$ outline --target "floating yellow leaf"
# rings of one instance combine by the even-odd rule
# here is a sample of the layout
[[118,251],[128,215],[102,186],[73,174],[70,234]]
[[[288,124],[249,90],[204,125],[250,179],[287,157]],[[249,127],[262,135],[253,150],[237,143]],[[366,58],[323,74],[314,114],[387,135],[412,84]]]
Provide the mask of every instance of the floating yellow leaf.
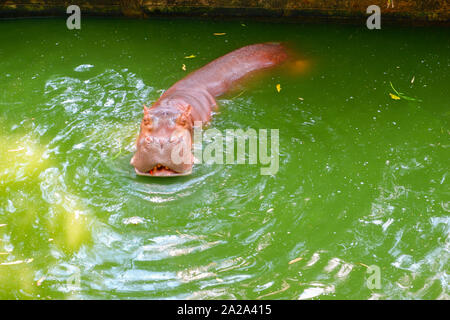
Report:
[[288,262],[290,263],[287,264],[292,264],[302,260],[304,258],[300,257],[297,257],[299,258],[296,258]]
[[414,98],[407,96],[404,94],[396,90],[393,85],[391,81],[390,84],[391,87],[397,95],[392,94],[390,93],[391,98],[397,100],[402,99],[410,101],[413,101],[422,102],[422,100]]
[[360,265],[365,267],[368,268],[369,268],[369,266],[361,262],[359,262]]
[[281,90],[281,85],[279,84],[277,84],[276,87],[277,92],[280,92]]
[[186,56],[183,58],[189,59],[194,58],[197,56],[195,55],[191,54],[193,55]]
[[390,97],[395,100],[399,100],[402,99],[398,96],[394,94],[390,93],[389,92]]
[[182,66],[182,70],[185,71],[186,71],[186,66],[184,63]]
[[226,35],[226,33],[213,33],[213,35],[218,36]]

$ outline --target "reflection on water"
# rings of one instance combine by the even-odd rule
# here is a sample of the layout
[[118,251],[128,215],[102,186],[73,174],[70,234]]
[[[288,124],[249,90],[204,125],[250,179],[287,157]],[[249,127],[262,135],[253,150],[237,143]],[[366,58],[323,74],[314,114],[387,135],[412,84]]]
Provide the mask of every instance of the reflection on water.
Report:
[[[361,299],[386,299],[399,298],[448,299],[449,216],[448,185],[448,120],[441,85],[448,82],[448,76],[435,62],[448,66],[450,57],[443,54],[432,60],[418,45],[410,56],[397,60],[381,47],[371,47],[372,53],[382,60],[373,65],[359,61],[358,56],[329,39],[329,29],[311,25],[301,32],[296,25],[275,25],[276,35],[283,34],[306,45],[307,54],[319,56],[319,68],[302,80],[279,74],[262,80],[249,91],[219,100],[221,108],[211,125],[220,130],[242,128],[280,128],[280,169],[276,176],[261,176],[257,165],[196,165],[191,176],[168,179],[137,177],[129,164],[141,116],[141,105],[157,99],[163,89],[184,75],[182,62],[192,69],[231,49],[227,42],[199,46],[184,42],[185,47],[168,49],[160,33],[145,48],[135,49],[120,43],[120,39],[133,39],[133,44],[144,40],[143,27],[162,29],[173,37],[186,37],[181,30],[200,31],[195,22],[131,21],[113,36],[101,26],[112,22],[91,20],[99,28],[76,35],[83,59],[68,53],[77,48],[59,40],[64,54],[56,49],[42,55],[48,63],[29,65],[30,71],[22,71],[20,57],[0,66],[1,76],[0,119],[0,298],[68,298],[307,299],[356,298]],[[416,69],[415,89],[425,104],[391,102],[385,90],[387,77],[407,78],[418,58],[427,60],[426,68]],[[358,29],[337,28],[335,39],[347,39],[351,31],[356,46],[365,48],[367,42]],[[374,265],[381,268],[381,288],[371,289],[367,286],[368,268]],[[248,37],[267,41],[249,24],[246,37],[233,40],[233,48],[243,45]],[[104,38],[106,34],[115,41],[94,49],[88,40]],[[204,46],[196,62],[184,60],[186,53]],[[229,34],[240,34],[242,26],[224,22]],[[45,39],[34,43],[38,51],[50,45]],[[32,28],[26,22],[16,21],[18,30]],[[103,54],[83,57],[87,48]],[[207,30],[217,29],[213,22],[202,22]],[[109,52],[123,53],[108,61]],[[274,90],[276,83],[282,83],[282,92]],[[31,96],[23,98],[25,88]],[[361,64],[366,73],[361,75]]]

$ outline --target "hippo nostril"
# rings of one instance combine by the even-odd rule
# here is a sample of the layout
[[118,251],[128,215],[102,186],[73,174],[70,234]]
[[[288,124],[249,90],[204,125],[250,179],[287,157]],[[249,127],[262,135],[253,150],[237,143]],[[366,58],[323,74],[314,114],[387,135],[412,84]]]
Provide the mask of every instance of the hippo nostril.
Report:
[[160,138],[159,141],[159,145],[161,148],[162,149],[164,145],[164,143],[167,143],[168,139]]

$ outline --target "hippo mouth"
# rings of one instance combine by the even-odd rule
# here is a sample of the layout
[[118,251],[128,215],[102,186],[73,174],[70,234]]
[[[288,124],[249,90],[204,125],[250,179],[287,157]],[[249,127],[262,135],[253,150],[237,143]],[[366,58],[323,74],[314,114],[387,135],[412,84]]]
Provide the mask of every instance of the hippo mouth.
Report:
[[162,164],[156,164],[152,169],[147,172],[142,172],[135,168],[135,171],[137,175],[154,177],[165,177],[184,176],[189,175],[192,173],[192,169],[182,172],[178,172],[166,166],[160,165]]

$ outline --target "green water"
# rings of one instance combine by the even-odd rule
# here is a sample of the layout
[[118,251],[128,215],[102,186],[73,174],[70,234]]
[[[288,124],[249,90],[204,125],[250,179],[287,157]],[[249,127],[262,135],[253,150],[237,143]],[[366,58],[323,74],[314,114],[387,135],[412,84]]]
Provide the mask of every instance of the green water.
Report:
[[[18,299],[125,298],[252,299],[448,299],[450,207],[449,188],[449,132],[450,34],[448,29],[384,27],[381,31],[370,31],[363,26],[274,24],[246,21],[147,20],[143,21],[82,19],[82,30],[67,31],[64,19],[0,20],[0,298]],[[247,89],[219,99],[220,110],[210,126],[221,130],[241,128],[280,129],[280,167],[276,176],[261,176],[259,165],[196,165],[192,176],[168,179],[137,177],[129,163],[142,112],[142,104],[156,100],[164,90],[187,73],[232,50],[248,44],[273,40],[290,42],[311,65],[308,72],[297,77],[278,72],[262,78]],[[398,91],[423,101],[392,100],[390,80]],[[380,287],[367,271],[374,265],[380,269]]]

